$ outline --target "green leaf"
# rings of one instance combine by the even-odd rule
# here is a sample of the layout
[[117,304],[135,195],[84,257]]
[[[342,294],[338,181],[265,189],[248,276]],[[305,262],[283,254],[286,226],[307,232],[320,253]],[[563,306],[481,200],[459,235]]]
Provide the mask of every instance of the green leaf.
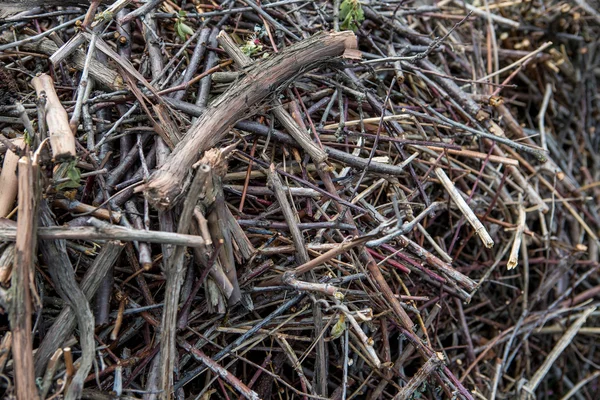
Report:
[[344,19],[352,12],[353,8],[352,2],[348,0],[345,0],[341,3],[340,8],[340,12],[339,14],[340,18]]
[[180,25],[181,29],[183,33],[188,35],[192,35],[194,34],[194,30],[189,26],[186,24],[182,22]]
[[331,335],[333,339],[336,339],[340,337],[344,333],[347,328],[345,321],[345,314],[341,314],[338,320],[335,325],[331,328]]
[[77,161],[73,160],[67,164],[62,164],[59,168],[56,174],[56,179],[66,178],[70,179],[68,181],[61,183],[56,186],[57,190],[70,189],[75,189],[80,187],[81,174],[80,170],[76,167]]
[[79,183],[79,182],[81,178],[81,174],[78,168],[74,167],[72,168],[70,168],[67,172],[67,177],[73,181]]
[[356,13],[356,18],[355,18],[357,22],[362,23],[365,19],[364,12],[362,8],[363,7],[359,7]]
[[339,16],[342,21],[340,27],[345,30],[350,29],[356,31],[365,18],[364,16],[364,12],[360,3],[358,0],[344,0],[340,5],[340,12]]
[[179,38],[183,41],[187,40],[186,39],[186,36],[184,32],[182,31],[181,26],[182,23],[178,20],[177,22],[176,20],[175,26],[176,32]]
[[261,51],[262,51],[263,47],[259,43],[258,46],[252,38],[251,40],[247,41],[241,48],[242,52],[248,56],[252,56],[257,53]]

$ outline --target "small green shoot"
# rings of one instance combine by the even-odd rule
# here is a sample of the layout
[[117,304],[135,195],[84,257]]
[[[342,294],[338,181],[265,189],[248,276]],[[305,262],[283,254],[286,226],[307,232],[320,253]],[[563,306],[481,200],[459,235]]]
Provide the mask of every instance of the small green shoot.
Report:
[[361,5],[358,0],[344,0],[340,6],[340,11],[339,15],[342,22],[340,26],[342,30],[348,30],[357,31],[360,25],[365,19],[364,13]]
[[241,49],[244,54],[250,57],[263,50],[263,47],[259,39],[254,35],[253,35],[251,39],[245,42]]
[[190,36],[194,34],[194,31],[189,25],[185,24],[186,18],[186,12],[180,9],[175,25],[176,33],[181,39],[183,41],[187,40],[187,36],[190,35]]

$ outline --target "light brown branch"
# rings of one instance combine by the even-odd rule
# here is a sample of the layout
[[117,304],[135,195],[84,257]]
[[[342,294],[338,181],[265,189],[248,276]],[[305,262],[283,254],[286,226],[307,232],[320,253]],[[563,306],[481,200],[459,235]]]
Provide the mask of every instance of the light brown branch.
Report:
[[45,109],[46,113],[46,121],[48,128],[53,157],[56,160],[68,159],[76,156],[75,139],[70,127],[68,115],[61,103],[54,88],[54,83],[51,77],[46,74],[42,74],[32,79],[31,83],[35,90],[38,97],[45,95],[46,97]]
[[[3,167],[0,176],[0,218],[6,217],[14,207],[14,203],[17,197],[18,186],[17,171],[17,165],[19,160],[19,156],[11,151],[8,151],[4,159]],[[21,149],[23,148],[23,139],[16,139],[12,142]]]
[[13,354],[15,381],[17,400],[38,400],[38,394],[34,373],[32,333],[32,320],[31,277],[33,273],[36,249],[37,206],[38,202],[38,166],[32,163],[30,157],[26,156],[20,159],[18,163],[19,197],[19,216],[17,222],[17,229],[15,253],[15,270],[12,281],[13,294],[12,309],[10,313],[11,328],[13,335]]
[[214,146],[227,132],[229,127],[238,121],[254,113],[259,109],[258,104],[296,75],[316,66],[334,57],[343,55],[346,50],[356,49],[356,36],[351,32],[319,34],[296,44],[269,58],[255,63],[243,79],[229,89],[213,103],[188,131],[184,138],[175,148],[167,161],[160,169],[153,173],[144,189],[146,196],[152,204],[160,208],[171,208],[183,189],[183,183],[192,165],[203,151]]

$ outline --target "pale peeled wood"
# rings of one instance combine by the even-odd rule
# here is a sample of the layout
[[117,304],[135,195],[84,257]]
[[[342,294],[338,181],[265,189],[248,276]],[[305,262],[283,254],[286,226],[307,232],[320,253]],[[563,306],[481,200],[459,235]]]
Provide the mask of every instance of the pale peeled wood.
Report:
[[[19,156],[11,151],[7,151],[4,160],[2,171],[0,175],[0,218],[4,218],[12,211],[17,195],[18,188],[17,167],[19,159]],[[22,149],[24,143],[23,139],[14,139],[13,144]]]
[[60,102],[55,90],[52,78],[46,74],[42,74],[32,79],[32,85],[36,91],[37,96],[40,97],[45,93],[46,99],[45,112],[46,110],[46,120],[48,128],[51,148],[54,160],[70,159],[76,156],[75,138],[70,127],[68,114]]

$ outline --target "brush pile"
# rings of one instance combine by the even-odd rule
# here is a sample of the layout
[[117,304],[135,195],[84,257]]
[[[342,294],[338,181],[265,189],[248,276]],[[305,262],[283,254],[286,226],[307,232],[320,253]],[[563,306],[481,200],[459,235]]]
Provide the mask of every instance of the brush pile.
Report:
[[258,1],[92,1],[52,6],[31,0],[25,12],[12,5],[0,22],[0,307],[0,389],[4,398],[28,399],[260,399],[600,399],[599,313],[600,195],[600,14],[595,0],[514,2],[306,0]]

